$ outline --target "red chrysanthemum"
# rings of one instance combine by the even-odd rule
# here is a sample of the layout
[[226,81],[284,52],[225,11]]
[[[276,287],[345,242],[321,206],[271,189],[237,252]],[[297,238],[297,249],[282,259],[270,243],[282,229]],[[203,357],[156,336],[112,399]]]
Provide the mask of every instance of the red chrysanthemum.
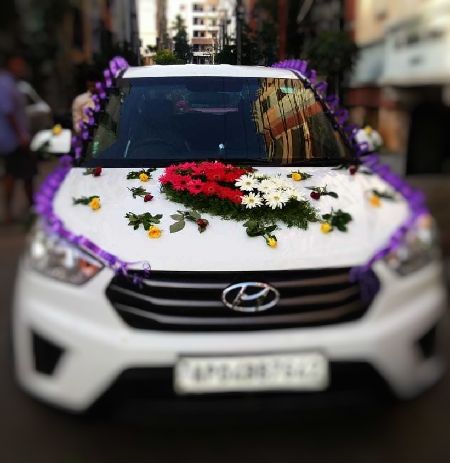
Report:
[[217,161],[205,161],[197,163],[193,162],[188,162],[172,165],[166,168],[165,173],[160,178],[162,185],[171,185],[176,191],[188,191],[191,195],[196,195],[201,193],[207,196],[213,196],[239,204],[242,202],[242,193],[234,185],[235,181],[242,175],[251,170],[237,167]]
[[207,182],[203,183],[203,189],[202,193],[209,196],[213,196],[217,194],[217,189],[218,185],[214,182]]
[[189,181],[188,181],[186,185],[187,191],[192,194],[196,195],[203,192],[203,187],[204,183],[200,180],[193,179]]

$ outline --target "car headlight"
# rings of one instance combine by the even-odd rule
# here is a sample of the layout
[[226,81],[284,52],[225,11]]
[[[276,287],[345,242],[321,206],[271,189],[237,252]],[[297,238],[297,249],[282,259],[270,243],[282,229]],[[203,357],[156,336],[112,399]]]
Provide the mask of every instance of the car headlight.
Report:
[[406,234],[403,239],[402,243],[397,249],[386,256],[385,261],[389,267],[402,276],[408,275],[420,269],[439,256],[439,251],[436,227],[433,218],[429,215],[423,215],[418,218],[414,225]]
[[31,267],[36,271],[51,278],[76,285],[80,285],[86,282],[92,278],[104,267],[103,264],[79,248],[69,243],[69,242],[46,230],[40,222],[34,228],[30,238],[27,252]]

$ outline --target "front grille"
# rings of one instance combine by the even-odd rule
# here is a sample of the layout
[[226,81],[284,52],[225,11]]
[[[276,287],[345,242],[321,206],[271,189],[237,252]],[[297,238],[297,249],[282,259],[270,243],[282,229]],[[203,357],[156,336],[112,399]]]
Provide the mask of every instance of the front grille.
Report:
[[[176,272],[152,271],[140,287],[134,285],[130,279],[119,275],[114,277],[106,291],[107,297],[121,318],[130,326],[137,329],[176,331],[229,331],[262,330],[343,323],[360,318],[366,312],[368,305],[362,302],[359,285],[349,281],[349,268],[311,270],[248,272]],[[280,299],[277,305],[263,312],[251,313],[236,312],[225,306],[221,301],[222,291],[230,285],[246,281],[267,282],[279,291]]]

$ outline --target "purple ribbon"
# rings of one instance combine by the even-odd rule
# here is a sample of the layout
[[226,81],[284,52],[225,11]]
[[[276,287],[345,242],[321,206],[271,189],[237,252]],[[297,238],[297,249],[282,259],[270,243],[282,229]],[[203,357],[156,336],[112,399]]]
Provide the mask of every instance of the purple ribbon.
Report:
[[372,268],[374,264],[399,248],[402,244],[407,234],[415,225],[418,218],[425,214],[429,214],[423,193],[409,185],[404,179],[392,172],[388,166],[381,163],[377,153],[369,153],[369,147],[367,142],[358,143],[356,137],[359,127],[353,124],[348,124],[348,110],[339,106],[339,98],[335,95],[324,95],[325,86],[320,82],[316,82],[317,76],[316,71],[308,69],[307,61],[301,60],[286,60],[273,65],[273,67],[291,69],[300,73],[307,80],[303,81],[315,91],[316,96],[329,111],[336,123],[347,136],[362,164],[368,168],[404,197],[409,207],[409,216],[390,237],[386,245],[377,251],[365,264],[353,268],[350,273],[351,281],[359,281],[363,297],[369,300],[373,299],[379,290],[379,282]]
[[[129,277],[137,284],[142,284],[142,280],[148,277],[150,272],[150,264],[146,262],[125,262],[118,257],[108,252],[84,236],[76,234],[67,229],[62,221],[54,212],[53,203],[55,196],[66,176],[72,167],[74,158],[78,160],[82,157],[84,144],[90,137],[89,127],[95,124],[95,114],[101,110],[101,102],[107,98],[105,87],[110,88],[113,84],[113,80],[120,72],[128,67],[128,63],[122,57],[116,57],[111,60],[109,69],[104,71],[105,84],[98,81],[95,85],[96,91],[92,98],[95,108],[85,108],[84,113],[89,119],[87,125],[83,120],[78,124],[79,134],[72,137],[72,155],[61,156],[59,165],[43,182],[39,190],[35,195],[35,210],[41,218],[47,231],[54,233],[72,244],[88,251],[116,273]],[[141,275],[134,273],[130,276],[130,267],[142,264],[143,268]]]

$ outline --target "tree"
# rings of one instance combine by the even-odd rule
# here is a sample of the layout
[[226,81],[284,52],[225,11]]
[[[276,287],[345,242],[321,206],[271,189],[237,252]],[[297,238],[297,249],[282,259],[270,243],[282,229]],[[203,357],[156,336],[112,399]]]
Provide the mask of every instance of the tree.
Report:
[[186,63],[190,61],[191,57],[191,48],[188,42],[188,37],[187,32],[183,18],[179,15],[177,15],[173,28],[176,32],[173,38],[174,46],[174,54],[181,62]]
[[165,49],[167,50],[161,50],[157,52],[154,58],[154,60],[155,64],[166,65],[180,64],[180,61],[175,55],[172,51]]
[[314,39],[307,43],[304,50],[305,56],[310,62],[313,67],[321,74],[330,76],[339,74],[347,70],[351,70],[355,62],[357,55],[357,47],[346,32],[342,31],[326,31],[321,33]]
[[236,64],[237,60],[236,51],[236,46],[234,45],[226,44],[222,49],[216,56],[216,60],[218,64]]
[[[267,39],[267,34],[263,36],[259,36],[253,33],[252,32],[247,24],[243,24],[241,35],[241,64],[246,65],[272,64],[274,60],[270,60],[274,53],[269,51],[273,45],[273,41],[268,40],[263,42],[260,38]],[[223,64],[237,64],[237,51],[236,44],[225,45],[216,58],[218,63]]]
[[352,69],[356,60],[358,51],[357,47],[345,31],[325,31],[320,33],[314,38],[306,42],[303,52],[303,56],[308,60],[311,67],[317,70],[320,75],[326,78],[334,91],[338,91],[342,80],[346,73]]

